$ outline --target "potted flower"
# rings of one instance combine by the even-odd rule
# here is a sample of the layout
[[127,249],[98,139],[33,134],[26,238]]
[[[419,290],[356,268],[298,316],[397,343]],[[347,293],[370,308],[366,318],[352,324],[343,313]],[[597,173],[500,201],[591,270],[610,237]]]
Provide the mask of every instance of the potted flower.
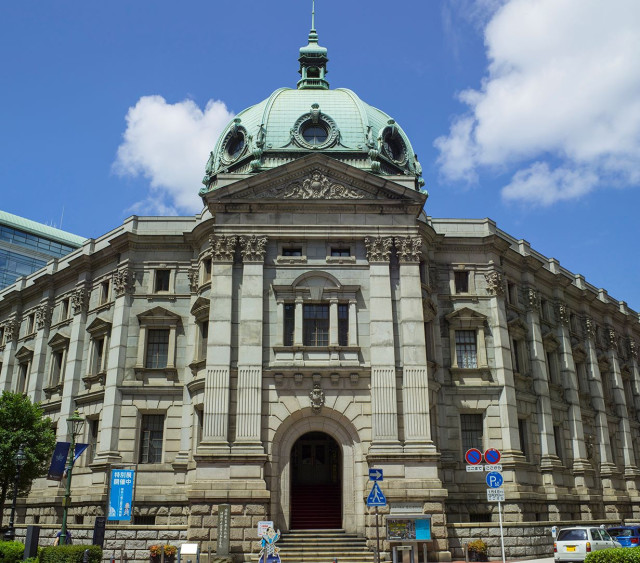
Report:
[[488,545],[481,539],[476,540],[472,541],[467,545],[467,549],[469,557],[469,561],[482,562],[487,562]]
[[161,553],[163,548],[163,546],[156,544],[149,546],[149,553],[151,561],[156,562],[160,560]]
[[172,561],[174,560],[177,553],[177,547],[173,545],[167,544],[162,548],[164,549],[165,561]]

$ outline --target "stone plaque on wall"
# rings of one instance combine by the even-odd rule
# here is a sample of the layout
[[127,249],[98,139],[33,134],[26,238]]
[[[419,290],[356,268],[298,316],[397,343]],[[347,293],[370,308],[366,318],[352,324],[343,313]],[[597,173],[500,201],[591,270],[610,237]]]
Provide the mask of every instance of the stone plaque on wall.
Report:
[[229,555],[230,543],[230,504],[220,504],[218,507],[218,526],[217,555],[221,556],[225,556]]

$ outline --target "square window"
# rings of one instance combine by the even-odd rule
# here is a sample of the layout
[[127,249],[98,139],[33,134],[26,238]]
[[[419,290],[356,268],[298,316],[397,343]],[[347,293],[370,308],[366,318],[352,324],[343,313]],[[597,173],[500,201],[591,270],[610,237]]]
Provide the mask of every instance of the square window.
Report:
[[156,293],[161,292],[169,292],[170,274],[170,270],[164,269],[160,269],[155,271],[155,277],[154,290]]
[[465,293],[469,292],[469,271],[457,271],[454,273],[455,287],[456,294]]
[[471,330],[456,330],[455,333],[457,366],[460,368],[472,369],[478,367],[477,355],[476,332]]
[[167,368],[170,331],[169,329],[152,329],[148,331],[147,337],[146,358],[145,367],[153,369]]
[[164,415],[157,415],[142,415],[141,422],[140,450],[139,455],[139,463],[160,463],[162,459],[163,433],[164,421]]
[[328,346],[329,340],[329,305],[317,304],[304,305],[303,312],[303,343],[307,346]]
[[351,255],[350,250],[350,248],[336,247],[332,247],[331,250],[331,256],[334,257],[348,257]]
[[300,247],[289,247],[287,248],[283,248],[282,251],[282,256],[285,257],[301,257],[302,255],[302,248]]

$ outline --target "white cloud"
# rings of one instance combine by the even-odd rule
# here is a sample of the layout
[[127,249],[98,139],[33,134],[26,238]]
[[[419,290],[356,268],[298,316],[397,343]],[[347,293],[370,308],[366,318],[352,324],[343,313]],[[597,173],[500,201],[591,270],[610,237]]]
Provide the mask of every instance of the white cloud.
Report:
[[[436,139],[441,171],[448,180],[473,182],[482,168],[525,169],[515,173],[512,181],[503,191],[503,198],[534,203],[531,191],[534,186],[547,186],[537,203],[550,204],[560,200],[578,197],[605,183],[628,185],[639,182],[640,169],[640,3],[636,0],[509,0],[495,12],[485,29],[485,41],[489,63],[485,80],[479,89],[463,91],[459,97],[470,109],[467,113],[455,118],[448,135]],[[561,163],[552,171],[548,162],[552,159]],[[576,180],[589,182],[582,188],[573,185]]]
[[202,206],[198,193],[209,153],[213,148],[220,133],[233,116],[223,102],[210,100],[203,111],[190,99],[170,105],[162,96],[145,96],[140,99],[135,106],[130,108],[126,117],[127,127],[123,135],[123,142],[118,148],[114,169],[119,175],[144,176],[150,180],[150,193],[146,199],[133,205],[129,212],[169,215],[184,212],[192,213],[200,210]]

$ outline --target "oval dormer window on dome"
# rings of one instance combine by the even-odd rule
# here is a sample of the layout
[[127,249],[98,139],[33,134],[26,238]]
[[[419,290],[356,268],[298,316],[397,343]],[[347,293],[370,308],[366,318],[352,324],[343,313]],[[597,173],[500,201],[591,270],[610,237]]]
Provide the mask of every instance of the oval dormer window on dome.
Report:
[[386,157],[398,164],[405,164],[407,160],[407,147],[393,120],[389,120],[389,125],[384,130],[382,134],[382,148]]
[[336,124],[331,117],[321,112],[318,104],[313,104],[309,113],[304,114],[298,118],[292,129],[292,135],[295,142],[299,147],[316,149],[321,148],[326,148],[336,143],[339,135],[339,131]]
[[245,153],[247,146],[247,136],[244,127],[239,126],[235,121],[233,126],[224,139],[221,155],[223,160],[228,163],[236,161]]

